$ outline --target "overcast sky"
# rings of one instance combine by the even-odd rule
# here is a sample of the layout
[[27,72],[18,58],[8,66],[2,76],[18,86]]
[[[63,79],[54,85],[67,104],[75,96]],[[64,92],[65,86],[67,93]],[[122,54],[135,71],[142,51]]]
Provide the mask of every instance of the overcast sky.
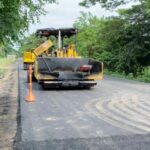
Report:
[[[117,13],[113,12],[107,11],[106,10],[101,8],[99,4],[95,5],[97,6],[93,6],[90,8],[86,8],[79,6],[79,2],[81,2],[81,0],[57,0],[60,2],[57,4],[49,4],[45,6],[45,9],[47,12],[46,16],[41,16],[40,19],[40,23],[32,25],[29,26],[29,33],[32,33],[36,31],[37,29],[42,28],[51,28],[68,27],[72,27],[74,22],[80,15],[80,13],[81,11],[86,12],[90,12],[94,15],[98,16],[98,17],[114,15]],[[122,7],[129,7],[132,5],[130,4]]]

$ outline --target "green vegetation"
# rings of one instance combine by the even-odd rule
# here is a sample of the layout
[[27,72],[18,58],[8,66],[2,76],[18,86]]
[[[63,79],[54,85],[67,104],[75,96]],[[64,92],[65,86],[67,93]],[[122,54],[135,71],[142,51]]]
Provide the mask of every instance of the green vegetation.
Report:
[[124,4],[126,4],[130,2],[139,2],[145,5],[146,6],[146,10],[149,11],[150,7],[150,0],[82,0],[80,3],[80,5],[85,7],[89,7],[98,3],[100,3],[102,7],[106,8],[107,9],[112,9]]
[[[136,5],[129,9],[118,10],[118,16],[105,18],[98,18],[89,13],[88,14],[82,13],[74,25],[75,27],[79,28],[80,32],[78,36],[78,50],[80,54],[86,57],[91,57],[95,59],[103,61],[106,69],[110,72],[109,74],[118,74],[125,77],[130,78],[138,79],[143,81],[150,82],[150,75],[149,71],[150,61],[150,14],[148,4],[149,1],[143,1],[141,3]],[[85,0],[83,5],[90,4],[95,4],[95,2],[100,2],[104,4],[103,7],[115,7],[121,4],[117,3],[116,5],[117,0],[110,3],[108,3],[112,0],[107,0],[103,3],[105,1],[95,0],[96,1],[91,0],[92,3],[90,3],[90,0]]]
[[[109,8],[114,8],[121,5],[122,4],[127,4],[125,3],[130,2],[127,0],[83,0],[80,4],[81,6],[90,7],[91,5],[95,5],[96,3],[100,3],[102,7]],[[129,0],[131,1],[135,1],[133,0]]]
[[[42,38],[35,35],[36,34],[33,34],[29,35],[30,36],[24,38],[21,40],[20,41],[20,45],[19,43],[20,47],[20,48],[18,52],[20,57],[21,55],[22,57],[22,55],[24,51],[32,51],[43,43],[47,40],[49,39],[45,37],[42,37]],[[54,44],[56,42],[56,38],[52,37],[48,38],[51,39],[53,42]]]
[[29,23],[33,23],[37,21],[38,21],[39,17],[41,14],[45,14],[43,7],[45,4],[55,2],[55,0],[15,0],[0,0],[0,30],[1,28],[0,37],[0,42],[6,43],[4,42],[9,41],[11,42],[11,40],[15,41],[19,39],[21,34],[22,35],[23,35],[25,30],[27,30]]
[[46,13],[44,9],[43,8],[46,4],[55,2],[55,0],[0,0],[0,30],[1,28],[0,35],[0,55],[6,55],[8,52],[7,47],[13,47],[15,42],[18,42],[21,37],[24,36],[25,31],[28,30],[28,25],[39,21],[39,17],[40,15],[44,15]]
[[131,73],[127,75],[118,73],[119,72],[114,72],[108,71],[106,68],[105,70],[105,74],[113,77],[125,79],[139,81],[150,83],[150,68],[146,68],[142,73],[142,74],[136,77],[134,77],[132,73]]
[[[39,20],[39,16],[42,15],[44,15],[46,13],[44,9],[43,8],[46,4],[55,2],[55,0],[9,0],[0,0],[0,30],[1,28],[0,35],[0,77],[5,73],[10,63],[11,65],[12,61],[12,60],[6,58],[7,55],[10,54],[20,55],[20,51],[16,51],[14,47],[17,42],[22,45],[22,43],[20,41],[24,35],[25,31],[29,29],[28,28],[29,24],[40,21]],[[31,42],[33,37],[28,40],[31,40]],[[29,45],[31,44],[29,43],[28,43]]]
[[20,40],[20,44],[19,55],[22,56],[23,51],[32,51],[33,50],[45,41],[47,39],[38,37],[34,34],[33,34],[29,36],[24,38],[25,39]]
[[0,68],[4,68],[8,66],[8,65],[12,63],[12,60],[10,59],[4,58],[0,58]]
[[9,65],[10,65],[15,61],[13,59],[1,58],[0,59],[0,78],[2,78],[8,69]]
[[3,57],[7,57],[8,53],[10,55],[14,55],[18,56],[18,51],[12,47],[12,46],[8,44],[8,45],[5,46],[1,46],[0,49],[0,58]]

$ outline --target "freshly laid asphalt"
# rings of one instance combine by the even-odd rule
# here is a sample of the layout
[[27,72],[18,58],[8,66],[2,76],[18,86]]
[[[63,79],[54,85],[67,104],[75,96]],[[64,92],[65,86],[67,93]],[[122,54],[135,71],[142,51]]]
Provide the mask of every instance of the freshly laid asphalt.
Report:
[[33,92],[36,97],[36,101],[33,103],[27,103],[25,100],[28,90],[28,85],[26,81],[26,72],[22,68],[22,62],[19,62],[19,90],[20,94],[19,103],[20,104],[18,122],[18,131],[15,144],[15,149],[22,150],[69,150],[150,150],[150,84],[148,84],[132,81],[118,79],[105,77],[103,81],[98,82],[98,85],[89,90],[85,89],[57,89],[43,90],[39,84],[35,82],[33,84]]

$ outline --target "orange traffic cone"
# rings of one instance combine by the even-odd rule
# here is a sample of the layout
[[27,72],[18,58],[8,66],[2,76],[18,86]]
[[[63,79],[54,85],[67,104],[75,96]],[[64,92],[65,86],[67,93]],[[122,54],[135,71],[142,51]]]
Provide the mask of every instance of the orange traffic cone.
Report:
[[32,65],[30,65],[29,68],[29,91],[27,96],[26,97],[26,101],[29,102],[34,102],[35,101],[35,97],[32,90]]

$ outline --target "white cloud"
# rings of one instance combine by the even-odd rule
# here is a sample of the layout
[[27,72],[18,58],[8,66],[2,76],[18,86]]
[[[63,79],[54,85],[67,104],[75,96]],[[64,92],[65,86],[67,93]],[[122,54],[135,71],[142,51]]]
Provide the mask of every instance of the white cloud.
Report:
[[75,20],[80,16],[80,12],[82,11],[86,12],[90,12],[95,15],[100,16],[106,16],[110,15],[110,12],[105,10],[100,7],[100,5],[97,5],[90,8],[85,8],[78,5],[81,0],[59,0],[59,3],[57,4],[49,4],[45,6],[45,9],[47,12],[46,16],[41,16],[40,19],[40,23],[36,24],[30,25],[29,29],[29,33],[35,32],[37,28],[46,28],[50,27],[54,28],[65,27],[72,27]]
[[[40,23],[36,24],[30,25],[29,29],[29,33],[32,33],[36,31],[37,29],[42,28],[51,28],[68,27],[72,27],[75,20],[80,16],[80,12],[82,11],[86,12],[90,12],[94,15],[98,16],[99,17],[106,16],[104,17],[116,14],[115,12],[106,11],[106,10],[100,7],[100,5],[93,6],[90,8],[86,8],[79,6],[79,2],[81,2],[81,0],[59,0],[59,3],[57,4],[49,4],[45,6],[45,11],[46,9],[47,13],[45,16],[41,16],[40,19]],[[130,4],[126,7],[130,7],[132,5]]]

